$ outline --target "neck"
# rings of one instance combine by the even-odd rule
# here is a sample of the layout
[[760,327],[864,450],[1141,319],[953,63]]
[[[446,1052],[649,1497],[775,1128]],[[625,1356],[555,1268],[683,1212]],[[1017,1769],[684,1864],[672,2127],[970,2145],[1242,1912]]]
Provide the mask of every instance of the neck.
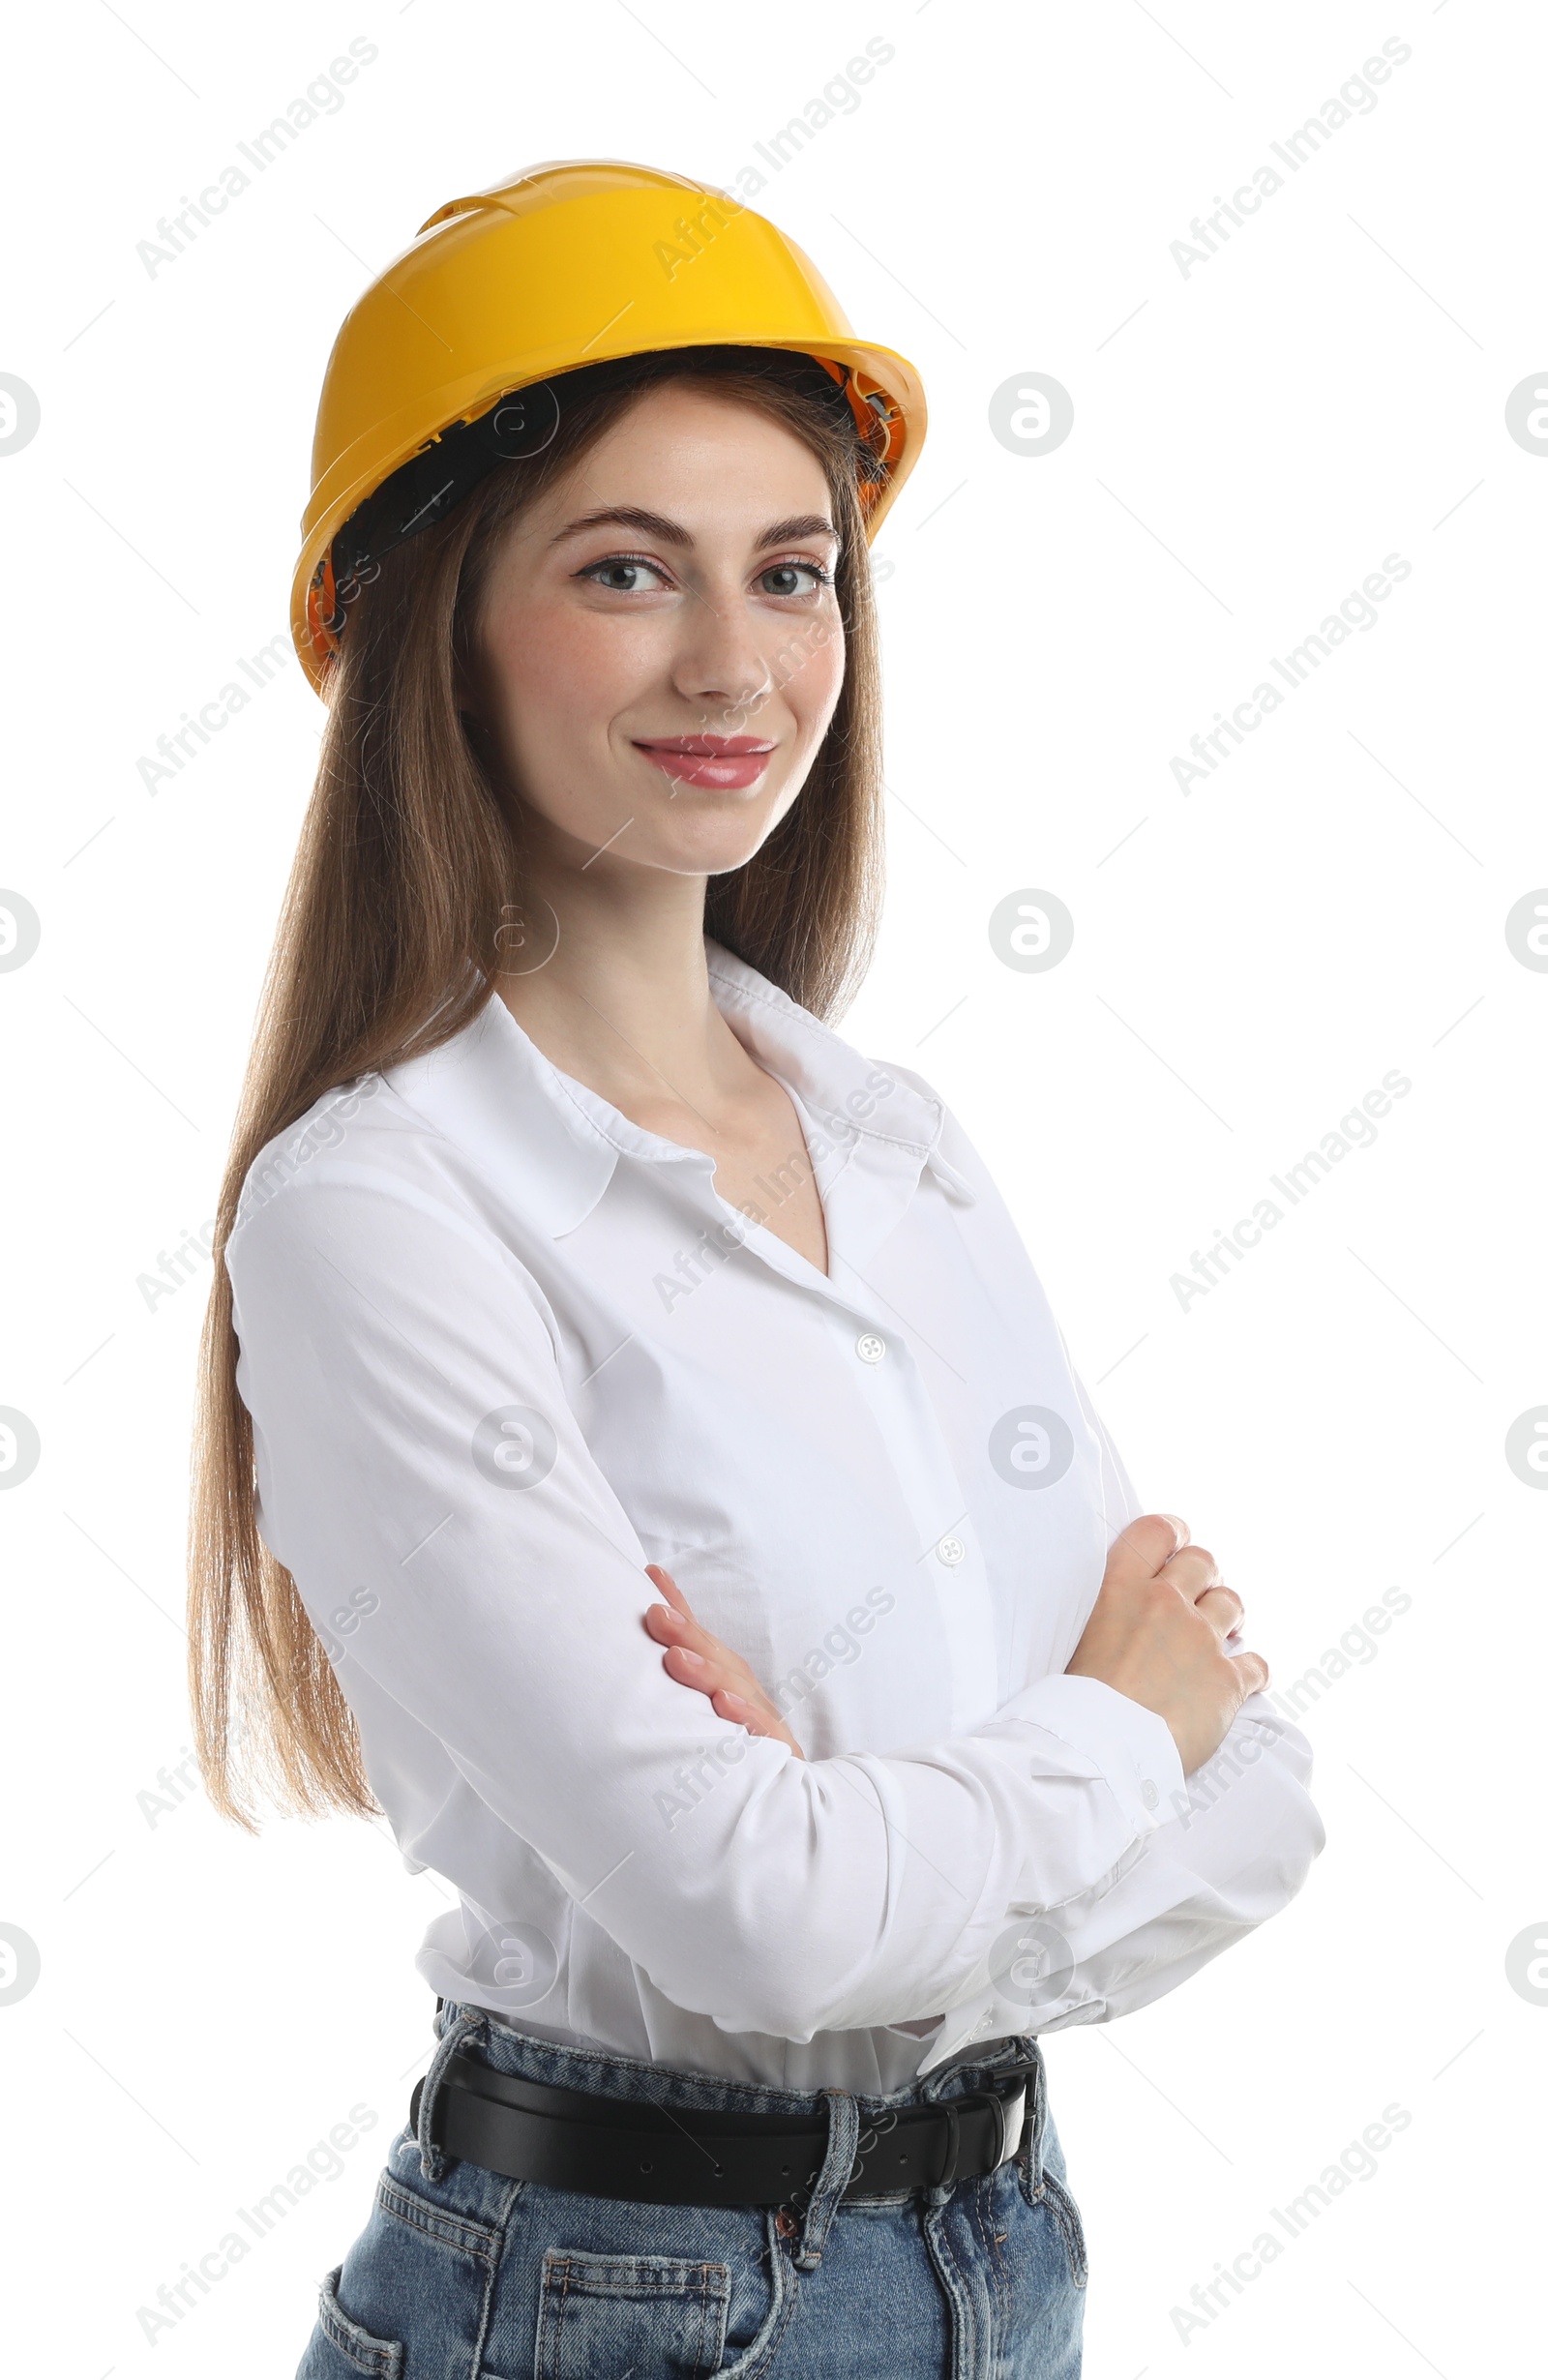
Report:
[[495,987],[519,1024],[550,1060],[629,1115],[668,1095],[694,1107],[714,1106],[743,1055],[710,994],[703,937],[705,878],[621,865],[605,853],[569,867],[543,853],[525,872],[531,894],[501,936],[504,968]]

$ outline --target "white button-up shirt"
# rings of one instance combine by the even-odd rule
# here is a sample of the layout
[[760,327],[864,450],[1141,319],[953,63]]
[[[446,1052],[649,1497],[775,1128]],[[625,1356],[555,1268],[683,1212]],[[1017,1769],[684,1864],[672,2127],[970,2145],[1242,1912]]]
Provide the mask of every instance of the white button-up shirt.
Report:
[[[1187,1784],[1166,1724],[1100,1681],[1062,1674],[1094,1601],[1111,1539],[1140,1507],[1071,1362],[1010,1215],[962,1129],[917,1074],[869,1060],[751,967],[708,940],[710,990],[729,1027],[791,1096],[806,1145],[756,1189],[768,1214],[810,1158],[827,1223],[828,1274],[715,1190],[711,1157],[644,1130],[546,1058],[497,997],[441,1050],[328,1094],[254,1161],[227,1253],[241,1350],[238,1385],[254,1422],[262,1536],[292,1574],[358,1721],[368,1774],[410,1868],[432,1867],[461,1897],[430,1929],[417,1964],[430,1985],[546,2038],[790,2089],[895,2090],[969,2039],[1098,2020],[1153,2000],[1293,1896],[1322,1843],[1304,1738],[1261,1696],[1247,1703],[1220,1753]],[[701,1621],[745,1658],[785,1711],[808,1757],[717,1718],[706,1698],[670,1680],[643,1624],[650,1561],[670,1570]]]

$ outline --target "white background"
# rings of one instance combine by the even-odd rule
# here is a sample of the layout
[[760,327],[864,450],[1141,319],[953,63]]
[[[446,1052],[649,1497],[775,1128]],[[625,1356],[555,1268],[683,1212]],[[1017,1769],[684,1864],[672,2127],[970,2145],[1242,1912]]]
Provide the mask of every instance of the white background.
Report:
[[[338,319],[437,203],[546,159],[617,155],[724,184],[876,34],[896,55],[756,200],[819,262],[858,329],[917,362],[933,409],[925,455],[879,539],[889,712],[890,898],[878,964],[844,1032],[935,1083],[995,1168],[1146,1502],[1183,1512],[1247,1598],[1250,1635],[1293,1682],[1390,1586],[1413,1604],[1307,1713],[1329,1845],[1291,1911],[1146,2013],[1049,2043],[1054,2097],[1091,2244],[1087,2373],[1466,2375],[1513,2368],[1522,2351],[1546,2010],[1507,1982],[1506,1946],[1548,1921],[1538,1786],[1543,1498],[1506,1467],[1506,1428],[1548,1397],[1543,1353],[1539,1089],[1547,980],[1506,948],[1505,913],[1547,879],[1538,724],[1547,461],[1506,434],[1506,396],[1548,363],[1540,238],[1545,26],[1528,5],[1048,6],[514,7],[368,1],[251,11],[69,0],[12,27],[4,370],[38,392],[39,434],[0,460],[5,653],[14,669],[0,875],[42,917],[37,957],[0,977],[10,1143],[1,1397],[42,1432],[38,1470],[1,1503],[8,1704],[3,1918],[40,1947],[38,1985],[3,2007],[8,2361],[61,2380],[140,2372],[285,2380],[311,2327],[313,2283],[355,2236],[431,2035],[412,1949],[444,1896],[369,1825],[276,1823],[253,1841],[217,1822],[197,1793],[144,1802],[188,1745],[180,1623],[187,1424],[206,1270],[150,1309],[138,1281],[211,1213],[258,984],[322,720],[294,660],[175,781],[148,792],[135,764],[283,629],[316,391]],[[154,276],[135,248],[359,35],[379,51],[331,113]],[[1170,1281],[1393,1068],[1413,1090],[1223,1282],[1183,1308]],[[1169,765],[1393,552],[1412,574],[1244,745],[1184,795]],[[359,2101],[376,2129],[154,2347],[135,2317]],[[1413,56],[1215,254],[1184,275],[1170,249],[1394,35]],[[1394,2101],[1413,2119],[1359,2181],[1186,2341],[1171,2314]],[[1076,918],[1073,951],[1051,972],[1013,973],[989,947],[989,912],[1025,887],[1054,890]],[[1057,453],[1008,452],[988,427],[993,392],[1030,370],[1063,382],[1076,425]]]

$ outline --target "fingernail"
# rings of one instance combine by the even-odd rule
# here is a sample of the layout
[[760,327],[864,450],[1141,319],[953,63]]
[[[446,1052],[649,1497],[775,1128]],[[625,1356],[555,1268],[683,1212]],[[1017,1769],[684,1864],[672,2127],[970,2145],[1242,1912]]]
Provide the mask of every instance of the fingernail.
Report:
[[694,1666],[705,1666],[703,1656],[687,1648],[676,1648],[680,1659]]

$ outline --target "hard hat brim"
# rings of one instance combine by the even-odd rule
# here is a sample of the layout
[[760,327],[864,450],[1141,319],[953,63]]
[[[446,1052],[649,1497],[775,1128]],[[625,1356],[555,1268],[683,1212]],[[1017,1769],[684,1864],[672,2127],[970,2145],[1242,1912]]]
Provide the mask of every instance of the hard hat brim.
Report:
[[[476,420],[505,397],[598,362],[700,346],[765,348],[809,355],[848,368],[859,394],[885,398],[889,459],[868,497],[866,535],[873,539],[917,459],[928,423],[923,388],[915,369],[893,349],[858,341],[819,273],[793,242],[728,193],[641,167],[605,161],[538,168],[496,190],[443,206],[360,299],[341,329],[326,374],[313,453],[314,480],[292,583],[291,633],[310,680],[320,689],[332,655],[314,637],[309,595],[341,528],[384,481],[458,424]],[[680,268],[661,260],[673,239],[701,237]],[[383,385],[399,390],[399,402],[383,409]],[[552,335],[534,336],[547,316]],[[461,356],[469,369],[446,372]]]
[[[545,381],[557,380],[574,363],[567,360],[491,386],[481,381],[469,389],[427,436],[419,407],[404,408],[404,418],[382,423],[344,457],[314,494],[303,521],[303,543],[292,582],[291,630],[297,651],[314,687],[321,687],[328,664],[315,652],[308,607],[308,591],[338,532],[383,482],[445,431],[481,416],[503,398]],[[872,542],[916,460],[928,422],[922,387],[912,367],[891,349],[850,342],[812,342],[762,338],[738,341],[707,337],[672,342],[675,347],[742,345],[813,355],[846,366],[886,396],[902,420],[903,437],[899,451],[865,517],[867,539]],[[615,357],[664,351],[660,347],[613,349]]]

